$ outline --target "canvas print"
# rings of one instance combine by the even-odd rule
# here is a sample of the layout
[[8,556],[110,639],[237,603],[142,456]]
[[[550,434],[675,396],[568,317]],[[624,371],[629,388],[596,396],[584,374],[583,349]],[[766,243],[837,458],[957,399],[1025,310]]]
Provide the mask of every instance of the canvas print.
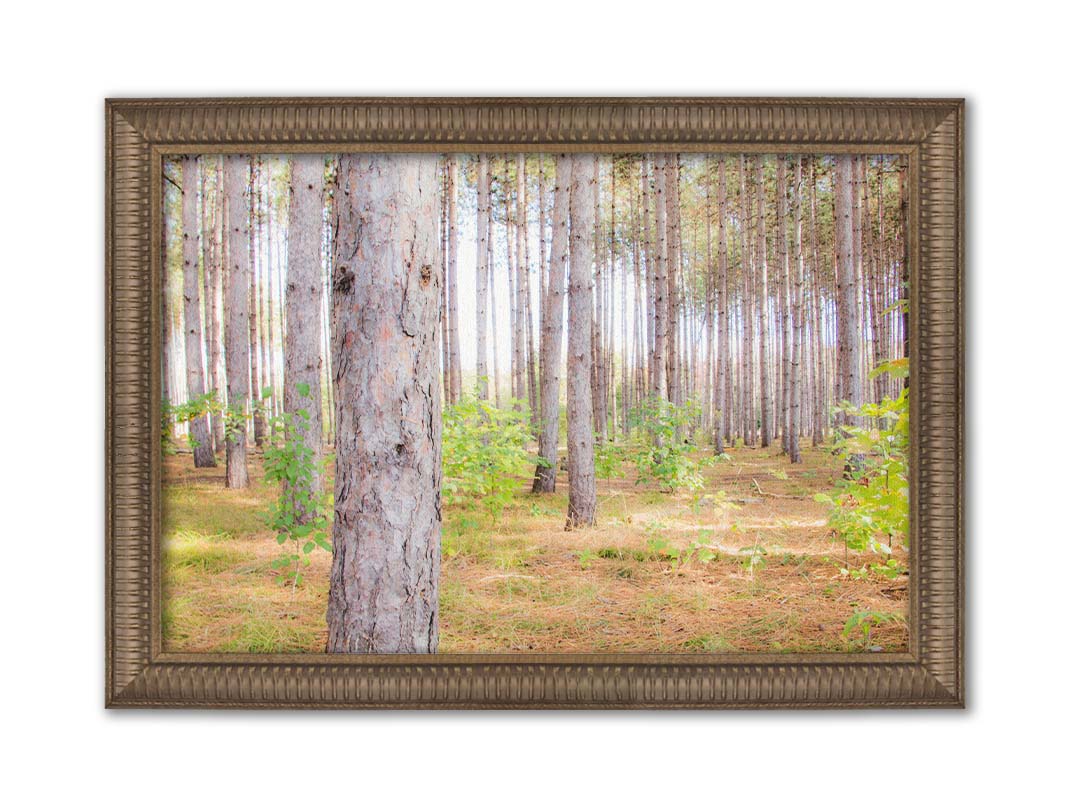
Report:
[[905,651],[908,647],[909,502],[907,158],[892,154],[516,153],[189,155],[164,159],[161,327],[163,649],[183,653],[796,653]]

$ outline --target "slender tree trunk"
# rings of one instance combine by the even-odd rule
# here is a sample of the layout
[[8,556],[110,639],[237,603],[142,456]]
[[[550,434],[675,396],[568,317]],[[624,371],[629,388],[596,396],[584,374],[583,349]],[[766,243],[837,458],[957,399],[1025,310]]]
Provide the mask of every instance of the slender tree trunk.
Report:
[[757,204],[757,264],[759,272],[759,287],[758,318],[760,345],[760,441],[761,447],[769,447],[772,437],[773,427],[771,402],[772,398],[768,296],[768,273],[767,258],[765,193],[763,181],[765,160],[762,156],[757,159],[756,182]]
[[712,159],[710,155],[705,155],[704,163],[705,171],[705,308],[704,321],[706,344],[704,360],[704,391],[703,406],[705,431],[714,432],[718,427],[715,421],[715,410],[713,394],[712,377],[716,355],[714,348],[713,325],[714,306],[713,297],[716,280],[715,260],[712,239]]
[[795,175],[794,188],[795,228],[791,304],[792,326],[790,380],[790,398],[791,406],[789,414],[790,421],[788,451],[791,463],[799,463],[801,459],[799,444],[799,431],[801,424],[800,409],[802,326],[802,303],[803,269],[801,196],[802,182],[802,168],[799,158],[794,166]]
[[227,209],[227,248],[229,259],[227,266],[226,317],[226,329],[225,333],[228,410],[226,457],[226,486],[238,490],[248,486],[246,417],[249,407],[249,329],[248,318],[249,296],[249,198],[250,164],[247,156],[225,156],[225,193]]
[[450,309],[447,265],[449,260],[448,235],[449,219],[448,221],[449,171],[448,166],[449,156],[442,156],[440,163],[441,201],[441,215],[439,225],[440,251],[444,274],[442,282],[442,308],[440,325],[441,357],[442,371],[441,380],[444,405],[449,406],[456,402],[451,393],[451,373],[450,358],[451,354],[449,313]]
[[816,163],[817,159],[812,157],[809,168],[811,193],[810,198],[810,213],[812,252],[811,274],[812,278],[812,303],[814,307],[813,346],[814,353],[812,406],[813,406],[812,432],[813,448],[823,442],[825,423],[825,377],[823,339],[824,314],[819,279],[820,268],[819,245],[819,229],[817,213],[817,182]]
[[441,423],[438,336],[442,273],[435,227],[440,201],[435,156],[358,154],[339,156],[336,236],[334,247],[332,336],[337,392],[337,451],[333,554],[327,614],[329,653],[433,653],[438,647],[438,599],[441,523]]
[[[184,324],[185,361],[187,390],[190,401],[205,394],[205,387],[201,332],[200,277],[199,271],[200,239],[197,200],[199,182],[197,156],[185,156],[182,160],[182,217],[183,221],[182,234]],[[190,423],[190,436],[193,441],[194,466],[199,467],[215,467],[215,459],[211,441],[208,415],[196,416]]]
[[538,330],[539,334],[537,390],[539,402],[543,384],[543,344],[546,313],[545,303],[548,292],[549,272],[546,231],[547,227],[546,199],[545,188],[546,180],[544,168],[544,154],[538,154],[538,200],[539,274],[539,319]]
[[666,156],[658,152],[654,157],[654,179],[656,230],[655,275],[655,296],[654,319],[655,336],[652,394],[658,398],[667,398],[667,336],[669,328],[668,322],[667,271],[668,246],[667,225]]
[[649,396],[660,396],[656,385],[655,338],[655,321],[657,289],[658,285],[656,276],[655,259],[651,241],[652,236],[648,156],[642,156],[641,174],[643,249],[646,294],[645,298],[646,368],[646,388]]
[[593,445],[591,367],[591,337],[593,290],[592,260],[593,256],[593,207],[596,201],[593,155],[578,154],[573,157],[573,176],[571,203],[571,262],[568,303],[567,439],[569,496],[566,526],[568,530],[595,524],[596,498]]
[[489,182],[489,155],[483,154],[478,157],[477,172],[477,249],[476,272],[476,330],[477,336],[476,379],[478,387],[478,397],[482,400],[488,400],[487,318],[488,286],[488,245],[487,240],[490,215]]
[[501,402],[500,379],[499,343],[498,334],[495,281],[495,274],[496,270],[493,238],[494,224],[490,217],[487,232],[489,290],[491,317],[491,330],[492,334],[494,403],[496,408],[502,408]]
[[[226,211],[223,184],[223,160],[220,156],[215,162],[215,192],[216,200],[213,211],[212,232],[214,255],[212,266],[213,276],[208,308],[213,320],[212,333],[209,343],[209,368],[212,374],[212,383],[216,393],[216,399],[220,405],[226,402],[226,381],[223,360],[223,309],[222,296],[225,290],[228,258],[226,227]],[[226,444],[224,414],[221,410],[214,413],[212,421],[215,454],[224,452]]]
[[551,493],[555,491],[558,463],[560,372],[564,295],[566,288],[569,238],[568,233],[568,219],[570,203],[572,157],[562,154],[556,158],[556,182],[553,197],[549,289],[543,300],[544,318],[541,347],[541,367],[542,371],[541,400],[542,417],[538,445],[538,454],[541,461],[536,467],[532,490],[536,493]]
[[251,383],[250,387],[252,406],[253,436],[256,447],[261,447],[264,439],[265,425],[260,403],[262,396],[261,368],[262,360],[258,307],[259,303],[259,287],[258,274],[260,263],[260,231],[261,181],[262,159],[257,157],[253,163],[251,198],[250,203],[250,245],[249,268],[250,286],[249,309],[249,331],[251,355]]
[[718,328],[717,333],[719,350],[716,399],[717,404],[714,443],[715,454],[722,454],[726,445],[732,443],[729,431],[730,397],[731,391],[729,380],[728,271],[726,233],[725,223],[727,182],[725,157],[720,157],[718,163],[718,230],[719,284],[717,308],[718,314]]
[[667,397],[673,404],[680,405],[682,401],[681,382],[681,369],[683,361],[681,357],[682,331],[680,315],[680,215],[678,190],[679,170],[677,154],[669,154],[665,160],[664,178],[665,212],[667,244],[666,252],[667,300],[666,358],[667,362]]
[[[841,283],[841,306],[838,311],[838,346],[841,356],[840,400],[859,406],[862,402],[862,376],[860,370],[860,354],[858,336],[858,293],[854,245],[853,204],[853,160],[849,157],[836,157],[835,161],[834,190],[837,213],[836,232],[837,260]],[[840,421],[847,425],[855,425],[858,420],[853,413],[843,413]]]
[[[289,211],[288,274],[285,300],[289,322],[284,349],[284,405],[292,419],[290,433],[310,449],[317,465],[322,457],[321,343],[322,339],[321,255],[324,160],[320,155],[298,155],[293,157]],[[314,495],[323,490],[323,477],[317,469],[310,479],[286,484],[286,490],[293,493],[294,507],[301,508],[300,498],[303,494]],[[297,515],[302,524],[311,520],[306,508]]]
[[449,362],[450,374],[449,379],[452,402],[458,402],[462,396],[462,379],[459,335],[458,294],[458,251],[459,247],[458,224],[458,196],[457,157],[453,154],[448,157],[447,167],[448,181],[446,200],[448,213],[448,270],[449,324],[449,341],[450,353]]

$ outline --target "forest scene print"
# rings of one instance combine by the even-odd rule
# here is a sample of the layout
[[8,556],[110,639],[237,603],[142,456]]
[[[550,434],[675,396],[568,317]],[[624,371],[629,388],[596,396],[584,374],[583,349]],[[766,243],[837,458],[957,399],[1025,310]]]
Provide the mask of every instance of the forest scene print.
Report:
[[164,159],[162,314],[162,633],[165,652],[304,653],[743,653],[898,652],[908,650],[909,560],[909,168],[905,155],[781,153],[517,153],[189,155]]

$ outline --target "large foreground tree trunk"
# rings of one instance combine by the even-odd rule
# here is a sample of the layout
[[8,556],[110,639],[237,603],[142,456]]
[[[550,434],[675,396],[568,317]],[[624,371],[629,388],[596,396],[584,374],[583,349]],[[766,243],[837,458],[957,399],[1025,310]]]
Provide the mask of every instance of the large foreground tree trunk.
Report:
[[[183,289],[184,311],[184,340],[186,360],[186,377],[189,399],[193,400],[205,393],[204,362],[202,350],[199,264],[200,250],[200,239],[197,200],[199,182],[197,157],[187,156],[182,159],[182,219]],[[215,460],[210,434],[208,415],[204,414],[193,419],[190,423],[190,435],[193,440],[194,466],[199,467],[215,467]]]
[[595,521],[596,497],[593,445],[591,363],[593,355],[591,349],[593,286],[592,262],[593,258],[593,213],[595,176],[592,154],[575,155],[572,166],[571,227],[571,262],[568,305],[567,432],[569,497],[566,529],[592,525]]
[[337,220],[332,291],[332,345],[336,387],[336,473],[333,557],[327,613],[329,653],[433,653],[438,646],[438,589],[441,524],[441,425],[438,336],[442,273],[436,227],[440,198],[434,155],[340,155],[338,167]]
[[[321,401],[322,337],[322,274],[321,263],[324,160],[322,156],[298,155],[293,157],[289,214],[288,261],[285,302],[288,323],[284,351],[284,407],[294,421],[290,432],[312,450],[316,463],[322,458],[322,405]],[[287,485],[286,489],[296,496],[304,492],[313,495],[322,491],[322,477],[316,469],[310,480]],[[300,515],[303,523],[310,521],[306,511]]]
[[226,486],[237,489],[248,487],[249,482],[247,463],[247,419],[249,392],[249,246],[249,159],[245,156],[225,156],[224,184],[227,222],[227,250],[225,312],[226,317],[225,334],[227,389]]
[[564,294],[566,289],[568,246],[568,224],[571,184],[571,157],[561,154],[556,161],[556,183],[553,198],[549,288],[543,300],[543,314],[544,322],[541,345],[541,402],[542,418],[537,452],[542,460],[535,468],[533,491],[539,493],[550,493],[556,490],[559,428],[560,366]]

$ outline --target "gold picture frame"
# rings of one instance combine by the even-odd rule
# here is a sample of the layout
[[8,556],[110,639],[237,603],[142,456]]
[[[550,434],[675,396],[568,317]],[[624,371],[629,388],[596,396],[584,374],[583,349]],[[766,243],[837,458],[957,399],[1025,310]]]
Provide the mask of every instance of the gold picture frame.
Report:
[[[106,102],[106,702],[109,707],[420,708],[797,708],[919,706],[961,707],[964,701],[963,352],[963,101],[951,99],[402,99],[255,99],[115,99]],[[161,650],[159,317],[163,158],[182,153],[271,153],[371,151],[496,152],[521,148],[539,151],[797,153],[905,153],[914,179],[909,180],[908,227],[911,309],[912,468],[909,637],[907,653],[696,655],[337,655],[175,654]]]

